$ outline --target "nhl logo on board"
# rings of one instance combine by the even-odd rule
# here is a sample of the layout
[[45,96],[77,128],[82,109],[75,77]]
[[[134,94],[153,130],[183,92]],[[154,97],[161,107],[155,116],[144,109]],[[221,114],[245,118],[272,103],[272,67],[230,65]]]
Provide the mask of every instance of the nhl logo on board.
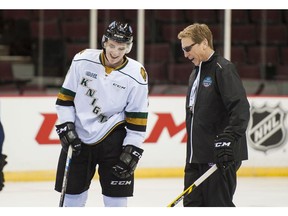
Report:
[[251,147],[257,150],[266,152],[269,149],[275,148],[280,146],[284,143],[286,136],[287,129],[285,128],[284,121],[286,119],[286,115],[285,111],[280,108],[280,106],[274,107],[273,108],[266,105],[262,106],[264,107],[258,108],[252,106],[250,114],[251,114],[247,134],[248,140]]

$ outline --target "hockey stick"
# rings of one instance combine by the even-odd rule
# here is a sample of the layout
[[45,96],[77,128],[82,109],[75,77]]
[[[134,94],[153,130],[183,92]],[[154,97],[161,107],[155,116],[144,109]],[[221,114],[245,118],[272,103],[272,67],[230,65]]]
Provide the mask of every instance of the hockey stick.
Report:
[[205,180],[213,173],[217,170],[217,167],[215,163],[211,168],[210,168],[201,176],[191,185],[178,196],[175,200],[170,203],[167,207],[173,207],[179,203],[183,198],[192,192],[192,190],[198,186]]
[[65,167],[64,175],[63,179],[61,195],[60,198],[59,207],[63,207],[65,195],[67,186],[69,170],[72,157],[72,146],[70,145],[68,149],[67,157]]

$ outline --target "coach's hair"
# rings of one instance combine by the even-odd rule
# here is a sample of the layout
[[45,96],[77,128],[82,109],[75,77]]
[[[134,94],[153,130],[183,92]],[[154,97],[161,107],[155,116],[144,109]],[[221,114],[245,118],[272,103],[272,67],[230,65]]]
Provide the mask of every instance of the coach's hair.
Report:
[[207,39],[208,43],[208,45],[212,50],[213,48],[213,36],[211,31],[207,25],[205,24],[193,23],[195,24],[190,25],[180,32],[179,31],[178,38],[178,39],[187,38],[191,38],[195,43],[199,44],[205,39]]

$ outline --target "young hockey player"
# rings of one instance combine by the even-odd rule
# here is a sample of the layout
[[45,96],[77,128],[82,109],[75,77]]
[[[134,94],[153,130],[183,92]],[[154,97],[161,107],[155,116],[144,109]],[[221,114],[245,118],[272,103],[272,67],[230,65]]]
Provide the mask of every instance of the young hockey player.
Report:
[[86,49],[75,55],[58,96],[56,106],[59,122],[56,128],[62,144],[62,148],[58,164],[55,191],[61,192],[63,177],[68,146],[71,145],[74,150],[69,172],[67,188],[64,201],[64,206],[85,206],[88,195],[88,190],[97,168],[103,196],[104,206],[109,207],[127,207],[127,198],[133,196],[134,180],[134,172],[137,164],[143,152],[142,146],[145,136],[148,113],[148,77],[143,65],[126,56],[132,50],[133,38],[132,29],[130,24],[114,21],[108,27],[102,38],[102,44],[103,50],[91,49]]

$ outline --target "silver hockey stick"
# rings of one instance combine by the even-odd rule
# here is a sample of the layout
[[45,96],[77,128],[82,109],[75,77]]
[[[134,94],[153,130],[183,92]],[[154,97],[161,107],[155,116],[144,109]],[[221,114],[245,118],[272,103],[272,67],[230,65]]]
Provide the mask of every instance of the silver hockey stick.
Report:
[[61,194],[60,198],[59,207],[63,207],[65,195],[67,186],[69,171],[71,161],[72,157],[73,149],[72,151],[72,146],[70,145],[68,149],[66,162],[65,167],[64,175],[63,180]]

